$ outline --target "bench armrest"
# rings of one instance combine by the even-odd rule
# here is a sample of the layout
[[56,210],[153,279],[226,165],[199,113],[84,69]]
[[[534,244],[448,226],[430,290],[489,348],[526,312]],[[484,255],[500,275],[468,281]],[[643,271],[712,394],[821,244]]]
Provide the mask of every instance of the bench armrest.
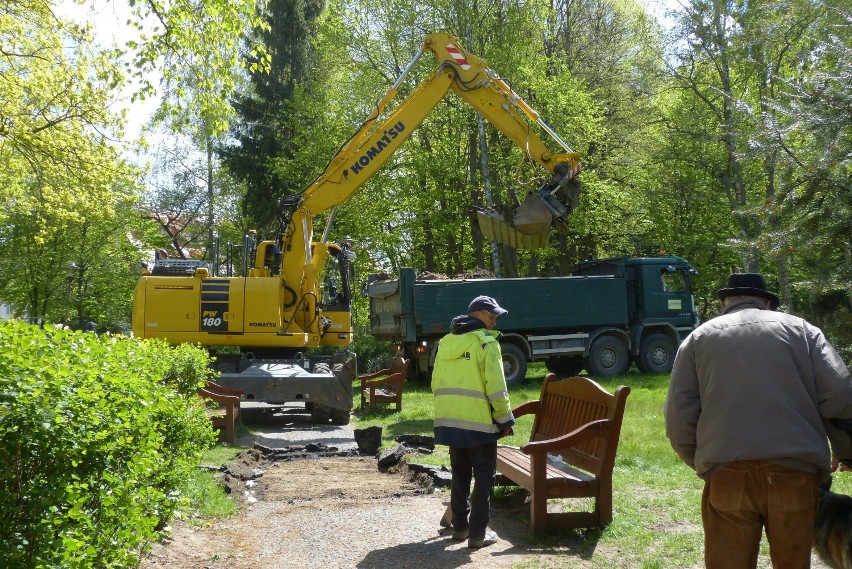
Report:
[[578,428],[564,435],[551,439],[529,442],[520,447],[520,450],[526,454],[545,453],[550,453],[576,446],[577,444],[589,439],[604,437],[610,432],[614,425],[613,419],[600,419],[589,423]]
[[362,389],[366,387],[374,387],[387,384],[399,384],[402,379],[402,373],[393,373],[391,374],[383,374],[385,377],[381,379],[368,378],[367,376],[360,376],[361,384]]
[[198,390],[198,395],[203,398],[210,399],[214,401],[231,404],[240,405],[240,397],[236,395],[232,395],[221,393],[204,388]]
[[393,374],[387,369],[383,369],[370,374],[366,374],[357,376],[357,379],[361,380],[361,381],[374,379]]
[[513,409],[513,416],[516,418],[520,416],[531,414],[537,414],[540,409],[541,405],[540,400],[535,400],[531,401],[528,401],[519,405]]

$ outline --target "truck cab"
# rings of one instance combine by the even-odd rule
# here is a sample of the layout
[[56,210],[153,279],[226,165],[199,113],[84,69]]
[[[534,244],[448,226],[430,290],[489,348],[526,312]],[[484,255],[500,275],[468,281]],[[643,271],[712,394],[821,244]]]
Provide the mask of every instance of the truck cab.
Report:
[[669,256],[652,258],[620,257],[589,261],[579,264],[572,274],[576,276],[607,275],[623,277],[627,285],[628,315],[628,342],[630,358],[642,373],[665,373],[670,371],[678,345],[698,324],[692,291],[691,276],[697,274],[697,270],[681,257]]

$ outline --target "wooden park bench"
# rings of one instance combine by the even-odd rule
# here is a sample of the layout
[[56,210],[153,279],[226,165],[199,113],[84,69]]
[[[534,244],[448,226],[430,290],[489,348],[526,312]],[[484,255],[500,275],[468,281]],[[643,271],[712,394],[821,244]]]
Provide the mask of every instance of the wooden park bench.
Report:
[[[617,387],[615,394],[610,394],[593,381],[584,377],[573,377],[559,381],[554,374],[548,374],[543,381],[539,400],[526,402],[512,411],[516,417],[535,413],[530,441],[519,448],[497,445],[497,484],[513,484],[521,486],[530,492],[532,532],[550,529],[579,528],[603,526],[612,521],[612,475],[626,401],[630,389],[626,386]],[[549,498],[594,498],[594,511],[547,512]]]
[[236,421],[239,417],[241,396],[245,393],[241,390],[231,389],[209,381],[204,388],[198,389],[198,395],[206,402],[213,402],[206,407],[208,416],[212,423],[213,427],[221,429],[220,438],[230,443],[235,443]]
[[378,404],[395,404],[396,412],[401,410],[404,385],[408,372],[409,365],[411,360],[396,355],[392,360],[390,368],[381,370],[374,373],[359,376],[361,399],[361,409],[365,406],[372,407]]

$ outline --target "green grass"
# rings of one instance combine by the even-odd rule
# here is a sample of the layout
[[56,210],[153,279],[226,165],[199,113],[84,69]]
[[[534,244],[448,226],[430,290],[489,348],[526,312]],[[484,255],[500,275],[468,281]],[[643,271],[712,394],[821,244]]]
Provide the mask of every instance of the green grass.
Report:
[[211,520],[227,518],[236,513],[237,507],[235,503],[228,495],[214,473],[205,466],[217,467],[228,462],[242,449],[238,446],[220,443],[202,452],[201,467],[194,471],[181,490],[188,503],[180,512],[180,517],[187,520],[189,524],[209,525]]
[[[597,530],[572,530],[544,536],[527,536],[526,541],[542,555],[522,566],[526,569],[557,567],[632,568],[652,569],[702,567],[703,535],[700,516],[700,504],[703,482],[675,454],[666,438],[662,411],[668,385],[668,375],[642,375],[635,373],[598,381],[610,393],[623,384],[630,386],[613,479],[614,520],[608,527]],[[432,396],[428,384],[409,381],[406,385],[402,413],[382,410],[356,414],[355,428],[378,425],[383,427],[383,444],[395,444],[394,437],[399,434],[432,435]],[[546,372],[542,364],[531,364],[525,384],[509,388],[512,406],[538,398],[542,378]],[[529,440],[532,417],[520,417],[514,429],[515,434],[500,442],[518,446]],[[437,447],[435,454],[414,458],[415,462],[449,466],[449,458],[445,447]],[[852,475],[835,477],[834,490],[847,493],[852,489]],[[517,491],[497,489],[494,502],[497,508],[502,501],[518,500]],[[759,567],[769,567],[768,553],[764,544]],[[571,501],[571,508],[588,506],[588,501]],[[520,508],[518,516],[528,516],[526,509]]]
[[184,495],[189,499],[190,505],[183,514],[190,523],[208,524],[213,519],[220,519],[229,517],[236,512],[236,504],[227,494],[211,472],[199,469],[194,472],[183,488]]

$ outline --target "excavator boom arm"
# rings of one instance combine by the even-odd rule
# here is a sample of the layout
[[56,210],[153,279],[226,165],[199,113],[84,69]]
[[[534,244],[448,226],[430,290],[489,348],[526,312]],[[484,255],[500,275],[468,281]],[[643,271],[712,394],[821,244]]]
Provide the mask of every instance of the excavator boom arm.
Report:
[[[281,241],[281,275],[288,286],[303,292],[305,318],[312,318],[316,311],[321,266],[325,259],[322,247],[315,247],[313,240],[313,217],[345,202],[372,176],[381,168],[451,89],[521,148],[529,158],[552,174],[536,191],[530,192],[508,222],[501,211],[479,210],[477,214],[480,229],[485,237],[521,248],[533,248],[545,245],[551,224],[565,234],[567,216],[577,204],[580,189],[574,178],[581,168],[580,157],[546,125],[526,102],[480,58],[465,51],[451,34],[436,33],[426,36],[421,49],[399,78],[378,102],[373,112],[354,135],[342,146],[323,172],[302,194],[293,207],[288,229]],[[402,80],[425,51],[433,53],[438,61],[437,68],[386,116],[386,109],[395,98]],[[532,128],[534,122],[550,135],[563,152],[554,155]]]
[[[508,137],[533,160],[552,174],[559,173],[560,177],[574,178],[581,168],[580,155],[575,152],[542,121],[536,112],[489,67],[486,61],[464,50],[454,36],[443,32],[426,35],[421,49],[394,84],[377,103],[375,110],[354,136],[342,147],[323,173],[303,192],[302,205],[304,211],[316,214],[343,203],[365,182],[386,163],[399,147],[451,89]],[[439,63],[435,71],[382,122],[377,123],[387,106],[396,96],[399,84],[422,54],[428,50],[434,54]],[[531,128],[531,122],[537,123],[566,152],[554,155]]]

